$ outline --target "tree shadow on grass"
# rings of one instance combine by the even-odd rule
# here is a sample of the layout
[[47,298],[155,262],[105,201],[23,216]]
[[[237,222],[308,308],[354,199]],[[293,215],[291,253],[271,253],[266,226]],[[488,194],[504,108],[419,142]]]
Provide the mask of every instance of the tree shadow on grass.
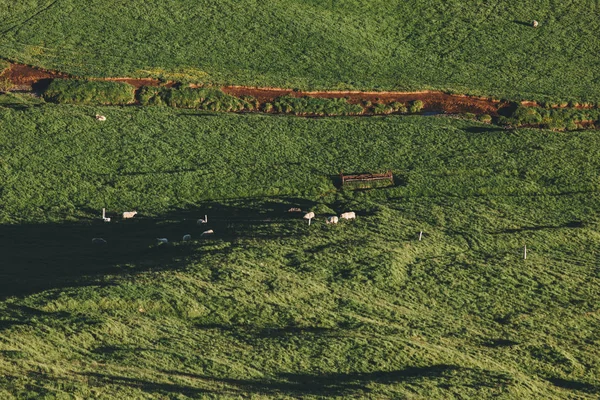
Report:
[[385,385],[415,382],[421,380],[442,378],[454,374],[460,367],[449,365],[436,365],[423,367],[410,367],[402,370],[365,372],[312,374],[298,373],[281,373],[265,379],[246,379],[224,378],[170,370],[159,370],[171,379],[176,378],[194,379],[197,384],[204,386],[215,386],[219,387],[218,391],[211,389],[204,389],[176,384],[156,383],[137,379],[97,373],[87,373],[81,374],[104,384],[110,384],[121,385],[139,388],[147,392],[179,393],[188,395],[206,393],[233,394],[241,395],[250,394],[256,394],[280,396],[336,396],[355,395],[371,392],[369,386],[375,384],[381,384]]
[[559,378],[548,378],[547,380],[556,386],[562,388],[566,389],[570,389],[595,394],[600,392],[600,386],[593,385],[588,383],[570,380]]
[[[301,199],[285,198],[275,199],[254,199],[211,202],[154,216],[145,216],[141,213],[131,220],[122,220],[118,214],[107,214],[111,219],[111,223],[104,223],[101,218],[74,222],[7,225],[0,225],[0,299],[12,296],[21,296],[45,290],[92,285],[110,285],[114,276],[149,270],[168,270],[185,268],[191,260],[202,257],[206,251],[219,252],[228,250],[215,250],[213,245],[217,243],[229,243],[232,247],[241,239],[248,238],[265,240],[307,234],[302,218],[296,213],[286,213],[289,207],[311,207],[311,202]],[[92,238],[104,238],[108,243],[101,245],[92,245]],[[168,238],[169,245],[157,245],[156,238]],[[198,224],[197,220],[208,214],[208,224]],[[183,242],[184,234],[192,235],[192,242]],[[212,230],[213,234],[201,236],[202,232]]]

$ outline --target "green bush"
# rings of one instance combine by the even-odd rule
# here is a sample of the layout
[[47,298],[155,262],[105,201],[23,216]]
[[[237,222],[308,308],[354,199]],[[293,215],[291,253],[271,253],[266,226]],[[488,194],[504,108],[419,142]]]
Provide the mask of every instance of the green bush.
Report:
[[135,100],[134,96],[135,90],[134,86],[128,84],[123,82],[103,81],[96,81],[59,79],[53,80],[43,94],[44,99],[51,102],[75,104],[98,105],[119,105],[133,103]]
[[394,111],[392,106],[391,105],[383,104],[375,104],[373,108],[373,113],[376,114],[389,114]]
[[424,105],[423,101],[419,100],[414,100],[416,101],[411,102],[410,109],[410,113],[416,113],[421,112],[424,107]]
[[540,124],[542,121],[542,117],[536,108],[530,107],[518,107],[514,112],[512,117],[518,125],[522,125],[526,124],[531,125]]
[[305,96],[300,98],[289,96],[283,96],[278,98],[273,102],[273,106],[276,111],[280,113],[292,113],[296,115],[318,115],[322,116],[349,115],[361,114],[364,110],[359,104],[349,104],[346,98],[335,98],[331,99],[325,98],[317,98]]
[[483,114],[478,117],[479,121],[486,123],[491,123],[492,121],[492,117],[488,114]]
[[268,113],[273,111],[273,104],[271,103],[265,103],[263,106],[263,111]]
[[167,105],[172,107],[198,109],[212,111],[240,111],[246,109],[252,109],[253,105],[247,101],[227,94],[216,88],[191,88],[187,87],[177,88],[171,88],[143,87],[138,93],[138,101],[143,105]]
[[145,86],[138,91],[137,95],[137,99],[140,103],[140,104],[145,106],[150,105],[166,105],[163,99],[163,93],[162,93],[165,89],[164,88]]
[[463,114],[463,117],[470,120],[474,120],[478,118],[477,117],[476,114],[468,112]]

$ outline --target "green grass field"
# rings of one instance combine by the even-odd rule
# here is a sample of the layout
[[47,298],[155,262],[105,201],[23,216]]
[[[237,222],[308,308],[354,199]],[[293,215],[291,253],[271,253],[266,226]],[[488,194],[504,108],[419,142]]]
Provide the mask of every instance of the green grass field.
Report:
[[[599,136],[593,131],[560,132],[520,129],[508,130],[465,120],[413,116],[310,118],[283,116],[223,114],[153,107],[93,107],[43,104],[20,95],[0,96],[0,283],[0,398],[290,398],[305,397],[441,399],[490,398],[594,399],[600,394],[598,235]],[[379,171],[393,169],[397,186],[370,190],[340,190],[336,180],[339,173]],[[354,210],[359,218],[334,226],[325,224],[324,215]],[[285,212],[290,206],[316,210],[318,216],[309,227],[300,217]],[[125,222],[115,214],[136,208],[140,215]],[[101,207],[106,207],[114,221],[106,224],[99,219]],[[92,236],[108,239],[106,246],[91,246]],[[195,220],[207,214],[210,223],[198,227]],[[204,229],[215,229],[213,237],[199,238]],[[156,245],[156,237],[169,237],[169,245]],[[104,124],[93,119],[96,112],[108,116]],[[192,234],[192,242],[181,242],[184,233]],[[523,261],[523,245],[530,250]]]
[[[378,0],[366,2],[357,0],[328,1],[278,0],[271,2],[200,1],[184,0],[160,1],[30,0],[24,1],[0,0],[0,56],[20,62],[56,69],[81,76],[156,76],[171,79],[227,84],[289,87],[307,89],[411,90],[438,89],[516,99],[598,101],[600,39],[597,0],[559,1],[486,1]],[[536,30],[529,25],[534,18],[541,23]]]

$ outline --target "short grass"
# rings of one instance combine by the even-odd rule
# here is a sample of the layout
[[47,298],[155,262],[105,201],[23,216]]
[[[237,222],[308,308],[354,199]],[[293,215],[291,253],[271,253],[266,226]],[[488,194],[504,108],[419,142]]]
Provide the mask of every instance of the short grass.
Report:
[[[377,0],[309,1],[303,0],[247,1],[242,3],[234,1],[182,0],[165,1],[29,0],[24,1],[0,0],[0,56],[22,62],[60,70],[81,76],[154,76],[169,79],[231,84],[317,89],[407,90],[438,89],[519,99],[599,101],[598,56],[600,49],[598,2],[593,0],[555,1],[501,1]],[[534,18],[541,23],[536,30],[529,25]]]
[[[0,398],[294,398],[301,397],[450,399],[455,398],[596,398],[600,392],[598,236],[598,134],[585,131],[506,130],[468,121],[433,117],[346,117],[315,119],[286,116],[213,114],[163,108],[111,108],[31,104],[26,97],[9,96],[0,112],[1,219]],[[397,186],[363,191],[338,190],[335,185],[339,173],[394,170]],[[354,210],[359,219],[326,226],[324,216]],[[318,211],[310,226],[299,216],[285,211],[291,207]],[[134,220],[122,221],[116,213],[134,208],[141,212]],[[109,209],[111,224],[98,220],[101,207]],[[108,245],[93,247],[91,237],[105,237]],[[171,244],[156,246],[155,237],[169,237]],[[213,237],[199,238],[206,228],[216,231]],[[103,124],[93,118],[97,111],[108,117]],[[184,233],[192,234],[192,242],[181,242]],[[522,258],[523,245],[529,246],[527,261]],[[206,213],[209,224],[195,224]]]

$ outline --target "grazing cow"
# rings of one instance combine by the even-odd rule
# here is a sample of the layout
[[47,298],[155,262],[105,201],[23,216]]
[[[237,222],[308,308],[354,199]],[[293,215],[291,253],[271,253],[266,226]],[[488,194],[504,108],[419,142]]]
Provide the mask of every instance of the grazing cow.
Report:
[[168,244],[168,239],[166,238],[156,238],[156,239],[159,245],[160,244]]
[[345,212],[340,215],[340,219],[347,219],[345,220],[355,219],[356,217],[356,216],[355,212]]
[[207,215],[205,215],[204,219],[198,219],[197,221],[197,225],[199,225],[206,224],[207,222]]
[[538,21],[534,20],[532,22],[532,26],[535,28],[537,28],[539,24]]
[[95,118],[99,121],[106,121],[106,117],[102,115],[96,114]]
[[309,213],[304,213],[306,214],[302,218],[308,220],[308,224],[310,227],[311,221],[315,216],[315,213],[313,212],[307,212]]
[[201,233],[201,236],[206,236],[214,234],[214,232],[211,228],[211,230],[208,230]]
[[190,234],[186,234],[184,235],[182,240],[185,241],[189,241],[191,240],[191,236]]
[[339,221],[337,216],[331,216],[326,218],[326,223],[329,224],[337,224],[338,222]]
[[307,219],[309,220],[315,217],[315,213],[313,212],[309,212],[304,214],[303,219]]
[[93,238],[92,240],[92,244],[101,245],[106,244],[107,242],[105,239],[101,238]]
[[286,212],[302,212],[301,208],[293,207],[287,210],[289,211]]
[[129,219],[134,217],[137,213],[137,211],[132,211],[128,212],[123,212],[122,217],[124,219]]

